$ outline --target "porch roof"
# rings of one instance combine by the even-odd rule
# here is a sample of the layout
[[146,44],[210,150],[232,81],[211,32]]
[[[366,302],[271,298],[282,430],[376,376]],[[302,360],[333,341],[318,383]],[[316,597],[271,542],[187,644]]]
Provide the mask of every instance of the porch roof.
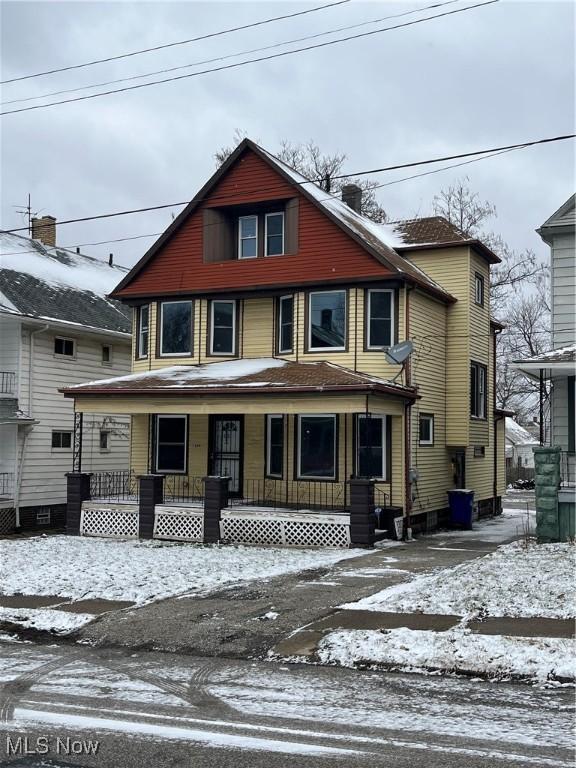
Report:
[[542,370],[546,379],[552,375],[559,374],[573,375],[575,371],[576,355],[576,344],[572,344],[564,347],[551,350],[547,353],[522,360],[513,361],[512,367],[516,368],[532,378],[538,378]]
[[263,393],[273,393],[285,395],[322,392],[331,393],[377,393],[412,400],[418,397],[415,389],[324,361],[303,363],[274,358],[257,358],[236,360],[198,365],[186,365],[166,367],[158,370],[90,382],[65,388],[60,390],[66,397],[81,398],[108,397],[112,395],[138,397],[144,396],[237,395],[259,396]]

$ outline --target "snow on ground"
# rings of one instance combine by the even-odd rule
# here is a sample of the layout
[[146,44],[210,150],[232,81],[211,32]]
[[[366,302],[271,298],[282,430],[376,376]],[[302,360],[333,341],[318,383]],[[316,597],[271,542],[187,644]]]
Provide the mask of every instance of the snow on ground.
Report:
[[[99,598],[130,601],[140,604],[176,595],[191,594],[206,594],[213,590],[309,569],[321,568],[347,558],[358,557],[358,551],[341,549],[306,550],[236,546],[211,546],[151,541],[128,541],[62,536],[51,536],[0,541],[0,594],[53,595],[75,599]],[[77,615],[46,609],[1,609],[0,619],[14,621],[30,627],[49,629],[51,620],[57,631],[64,631],[84,623],[94,617],[87,614]]]
[[576,602],[573,586],[576,569],[576,547],[568,543],[526,545],[521,540],[501,547],[492,554],[428,575],[419,576],[410,582],[390,587],[355,603],[345,604],[345,608],[395,612],[454,614],[463,616],[474,614],[498,616],[566,618],[576,616]]
[[0,606],[0,621],[9,622],[26,628],[51,631],[57,634],[65,634],[87,623],[95,617],[91,614],[83,613],[71,613],[43,608],[39,609],[8,608]]
[[321,640],[318,651],[319,659],[325,663],[334,663],[348,667],[359,665],[390,665],[406,669],[420,669],[450,671],[461,671],[501,678],[513,677],[524,677],[543,682],[560,678],[576,679],[576,642],[572,640],[552,638],[522,638],[474,634],[461,627],[445,632],[421,631],[402,628],[382,631],[366,630],[334,631]]

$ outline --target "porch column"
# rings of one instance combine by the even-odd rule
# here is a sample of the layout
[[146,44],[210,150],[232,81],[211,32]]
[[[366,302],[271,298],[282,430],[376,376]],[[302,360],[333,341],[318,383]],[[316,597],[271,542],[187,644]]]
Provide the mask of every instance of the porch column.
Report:
[[560,541],[560,534],[558,500],[558,491],[560,484],[560,447],[544,447],[533,447],[535,466],[536,525],[538,541]]
[[81,510],[83,501],[90,499],[90,483],[91,473],[72,472],[66,474],[67,482],[67,500],[66,523],[66,533],[69,535],[80,535],[80,530]]
[[164,499],[163,492],[164,476],[156,474],[140,475],[139,479],[139,537],[151,539],[153,535],[155,512],[155,508],[156,504],[162,504]]
[[375,480],[361,478],[350,480],[350,527],[351,547],[373,548],[375,538],[374,491]]
[[220,528],[221,510],[228,506],[228,490],[230,478],[226,477],[213,476],[203,477],[204,487],[204,543],[217,543],[220,539]]

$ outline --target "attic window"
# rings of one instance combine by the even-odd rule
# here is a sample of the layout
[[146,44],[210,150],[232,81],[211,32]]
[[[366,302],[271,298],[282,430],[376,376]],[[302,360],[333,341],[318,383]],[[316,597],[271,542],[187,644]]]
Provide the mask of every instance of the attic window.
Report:
[[484,278],[480,273],[475,273],[475,303],[480,306],[484,306]]
[[265,215],[265,256],[280,255],[284,253],[284,213],[279,212],[269,213]]
[[239,217],[238,224],[238,234],[239,238],[238,249],[238,256],[240,259],[255,258],[258,254],[258,217],[254,215]]

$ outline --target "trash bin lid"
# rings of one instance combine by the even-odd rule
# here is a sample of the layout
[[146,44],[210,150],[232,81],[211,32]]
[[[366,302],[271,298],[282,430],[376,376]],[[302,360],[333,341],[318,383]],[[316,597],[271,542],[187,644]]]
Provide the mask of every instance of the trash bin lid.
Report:
[[466,489],[452,489],[447,491],[448,494],[468,494],[466,495],[474,494],[474,490]]

